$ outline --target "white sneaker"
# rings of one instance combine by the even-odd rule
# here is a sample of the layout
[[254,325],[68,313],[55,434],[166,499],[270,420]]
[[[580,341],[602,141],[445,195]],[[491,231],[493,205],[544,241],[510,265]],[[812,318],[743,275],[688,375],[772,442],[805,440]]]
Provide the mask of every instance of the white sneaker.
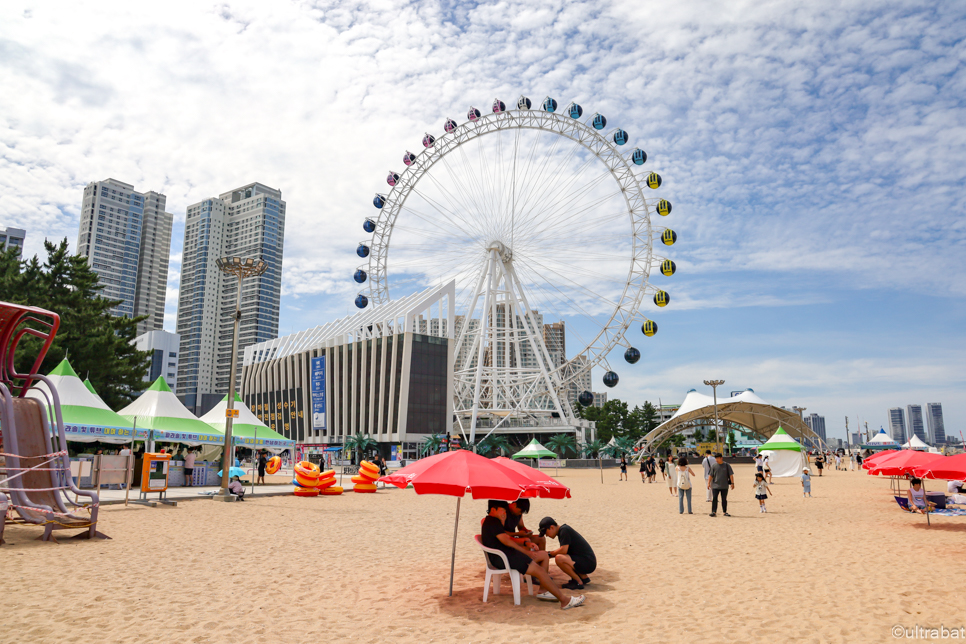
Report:
[[561,608],[565,610],[581,606],[585,600],[585,595],[580,595],[578,596],[572,596],[569,603]]
[[544,592],[536,595],[537,599],[545,601],[558,601],[548,590]]

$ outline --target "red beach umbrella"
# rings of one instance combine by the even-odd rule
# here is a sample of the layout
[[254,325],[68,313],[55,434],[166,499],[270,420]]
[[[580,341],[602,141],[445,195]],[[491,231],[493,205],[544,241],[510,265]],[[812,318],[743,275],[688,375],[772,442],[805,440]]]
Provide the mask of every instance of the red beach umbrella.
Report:
[[933,479],[952,480],[961,480],[966,479],[966,454],[957,454],[959,455],[941,457],[919,466],[912,471],[916,476]]
[[899,453],[899,450],[887,450],[866,458],[863,462],[862,467],[867,470],[871,469],[876,463],[878,461],[885,457],[895,454]]
[[910,450],[892,454],[887,458],[876,461],[869,469],[869,474],[875,475],[902,476],[913,471],[915,467],[924,466],[935,460],[945,458],[940,454],[921,452]]
[[467,450],[456,450],[427,457],[378,480],[404,489],[411,483],[417,494],[438,494],[458,497],[451,560],[450,596],[452,596],[456,543],[458,530],[460,503],[466,492],[470,492],[473,499],[491,499],[515,501],[527,492],[538,494],[541,488],[525,476],[501,464]]
[[[557,481],[540,470],[533,468],[522,463],[505,457],[496,457],[494,461],[518,472],[540,488],[534,494],[540,498],[560,499],[571,498],[570,489]],[[532,490],[522,495],[527,497],[532,495]]]

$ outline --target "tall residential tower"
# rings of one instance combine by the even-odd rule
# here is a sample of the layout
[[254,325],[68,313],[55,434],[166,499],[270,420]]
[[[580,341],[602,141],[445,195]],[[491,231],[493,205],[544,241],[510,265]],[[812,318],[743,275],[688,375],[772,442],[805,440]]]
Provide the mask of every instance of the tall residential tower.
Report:
[[926,442],[927,438],[923,421],[922,410],[921,405],[914,405],[907,405],[907,411],[910,435],[909,434],[910,441],[913,435]]
[[178,391],[186,406],[198,413],[204,413],[228,392],[234,312],[238,282],[237,278],[222,274],[215,263],[219,257],[262,258],[269,266],[264,275],[244,279],[242,295],[242,316],[239,334],[237,375],[240,379],[243,353],[247,346],[276,338],[278,330],[285,210],[280,191],[258,183],[252,183],[189,206],[186,216],[177,328],[181,341],[178,369]]
[[934,445],[941,445],[946,443],[946,435],[944,429],[944,423],[941,403],[926,403],[926,417],[929,435],[929,442]]
[[77,247],[78,254],[88,258],[88,263],[98,275],[104,297],[122,301],[111,311],[114,315],[128,317],[149,316],[136,327],[138,335],[163,328],[164,310],[173,216],[165,211],[166,195],[151,191],[142,194],[134,190],[133,186],[113,179],[89,183],[84,190]]
[[901,444],[906,443],[906,432],[904,412],[900,406],[896,408],[890,408],[889,413],[890,428],[892,439]]

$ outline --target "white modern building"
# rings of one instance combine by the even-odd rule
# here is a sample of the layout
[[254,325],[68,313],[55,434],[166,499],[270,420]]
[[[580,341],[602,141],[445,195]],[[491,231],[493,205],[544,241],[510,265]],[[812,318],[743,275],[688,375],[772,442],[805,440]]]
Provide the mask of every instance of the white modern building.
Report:
[[889,408],[889,413],[890,433],[893,440],[901,444],[906,443],[906,431],[904,411],[901,407]]
[[26,232],[26,230],[10,227],[0,228],[0,249],[7,249],[15,247],[19,249],[20,254],[22,255]]
[[913,434],[925,443],[927,439],[924,425],[921,405],[912,404],[907,406],[907,411],[910,435],[909,436],[910,440]]
[[177,395],[176,387],[178,368],[178,360],[180,349],[180,338],[178,334],[156,329],[143,334],[135,338],[132,342],[139,351],[151,351],[151,366],[149,372],[144,379],[147,384],[153,383],[159,377],[163,377],[169,388]]
[[286,207],[279,190],[257,183],[252,183],[188,206],[186,217],[177,325],[181,340],[178,380],[178,390],[185,406],[202,415],[228,393],[234,313],[239,279],[221,273],[215,263],[218,258],[228,256],[263,259],[269,266],[263,275],[244,279],[242,289],[242,315],[239,332],[238,361],[240,366],[246,347],[277,338]]
[[926,403],[926,416],[929,438],[928,442],[933,445],[940,445],[947,442],[944,426],[942,407],[941,403]]
[[122,301],[113,311],[113,315],[128,317],[149,316],[138,325],[138,333],[163,329],[163,321],[173,216],[165,211],[166,195],[151,191],[144,193],[136,191],[132,185],[113,179],[88,183],[84,190],[77,247],[78,254],[88,258],[88,263],[98,275],[104,297]]

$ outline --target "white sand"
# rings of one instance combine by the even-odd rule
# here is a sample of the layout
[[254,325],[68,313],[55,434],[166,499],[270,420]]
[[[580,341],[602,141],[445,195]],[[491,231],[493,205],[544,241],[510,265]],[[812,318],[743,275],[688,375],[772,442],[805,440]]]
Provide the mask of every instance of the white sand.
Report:
[[62,539],[59,545],[32,541],[40,530],[8,525],[0,556],[3,590],[0,642],[489,642],[497,640],[539,642],[889,642],[893,625],[966,627],[966,518],[934,517],[931,529],[923,517],[901,513],[892,501],[887,481],[856,472],[832,472],[813,480],[813,498],[803,500],[798,481],[776,480],[768,514],[758,514],[750,466],[739,466],[730,517],[710,518],[701,489],[694,490],[695,515],[680,515],[664,484],[643,485],[633,470],[629,482],[618,482],[617,470],[606,470],[603,486],[595,470],[560,470],[559,480],[572,487],[574,498],[564,501],[536,500],[526,522],[532,529],[547,514],[578,529],[593,545],[600,563],[583,608],[568,611],[528,596],[516,607],[505,581],[503,594],[481,604],[484,562],[472,539],[485,512],[485,502],[463,499],[453,598],[447,596],[455,499],[392,489],[375,494],[322,498],[273,497],[232,504],[201,500],[181,503],[178,508],[104,507],[99,528],[114,540],[89,542]]

